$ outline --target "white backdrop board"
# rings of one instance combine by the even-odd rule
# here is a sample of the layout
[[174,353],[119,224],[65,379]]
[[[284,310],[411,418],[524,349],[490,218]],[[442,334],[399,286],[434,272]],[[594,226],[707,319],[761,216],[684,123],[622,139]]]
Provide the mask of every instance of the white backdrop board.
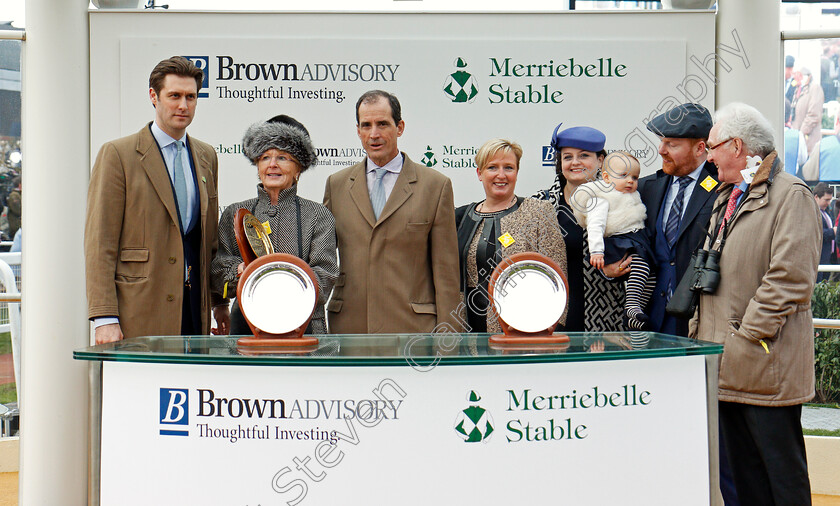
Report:
[[579,362],[442,366],[425,373],[405,366],[375,367],[191,365],[103,362],[101,466],[101,505],[193,504],[220,505],[315,504],[444,504],[709,505],[708,431],[705,356]]
[[650,117],[684,101],[699,101],[713,110],[714,12],[544,13],[216,13],[91,11],[91,157],[108,140],[135,132],[154,117],[148,96],[148,75],[156,62],[173,55],[189,56],[208,72],[190,134],[216,147],[220,165],[219,190],[221,206],[255,196],[256,170],[241,154],[241,136],[251,123],[283,113],[295,117],[306,125],[319,152],[320,164],[301,176],[300,195],[320,202],[327,175],[364,158],[355,128],[355,100],[365,91],[376,88],[395,93],[401,100],[406,129],[399,146],[414,160],[434,167],[453,179],[456,205],[482,199],[484,194],[475,174],[473,158],[477,147],[493,136],[518,141],[525,148],[516,194],[527,196],[552,184],[554,175],[548,143],[556,124],[593,126],[607,133],[607,150],[629,149],[643,161],[643,175],[659,168],[655,137],[643,128]]

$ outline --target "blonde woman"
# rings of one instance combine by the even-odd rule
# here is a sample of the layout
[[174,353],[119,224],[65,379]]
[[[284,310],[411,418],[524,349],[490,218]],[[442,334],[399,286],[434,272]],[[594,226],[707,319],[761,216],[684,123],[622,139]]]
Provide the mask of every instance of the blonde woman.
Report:
[[[565,274],[567,268],[565,244],[552,207],[548,202],[515,196],[515,190],[522,151],[520,144],[504,139],[493,139],[485,143],[476,154],[477,177],[485,192],[485,199],[456,209],[456,219],[461,271],[461,289],[466,307],[466,320],[468,324],[467,332],[500,332],[501,328],[493,312],[489,310],[488,281],[494,269],[502,259],[516,253],[528,251],[538,252],[550,258],[559,265]],[[561,324],[566,321],[563,315]]]

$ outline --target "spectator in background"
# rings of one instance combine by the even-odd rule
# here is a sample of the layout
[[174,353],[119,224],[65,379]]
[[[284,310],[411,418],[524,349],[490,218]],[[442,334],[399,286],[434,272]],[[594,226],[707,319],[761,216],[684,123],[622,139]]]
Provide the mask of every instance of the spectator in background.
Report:
[[821,59],[821,85],[824,95],[825,102],[835,100],[837,96],[836,80],[840,74],[838,71],[838,62],[834,45],[827,44],[823,49],[823,55]]
[[[813,193],[818,209],[818,219],[822,227],[822,242],[819,265],[827,265],[832,264],[832,256],[835,245],[836,228],[833,227],[831,218],[827,211],[829,204],[833,197],[833,191],[827,184],[821,182],[814,188]],[[830,274],[825,272],[820,272],[817,277],[817,282],[828,280]]]
[[792,110],[791,103],[786,97],[785,104],[784,150],[785,148],[784,165],[785,171],[798,177],[804,180],[801,169],[808,159],[808,149],[803,135],[800,131],[789,127]]
[[[785,58],[785,64],[784,75],[785,79],[784,88],[784,96],[788,101],[792,101],[797,88],[797,84],[793,76],[793,70],[795,59],[792,55],[787,55]],[[786,115],[786,122],[789,121],[789,115]]]
[[[814,218],[814,205],[810,190],[802,181],[782,171],[774,145],[774,133],[770,122],[751,106],[733,102],[719,111],[708,139],[710,147],[708,159],[717,165],[721,182],[705,247],[720,252],[719,268],[720,278],[715,291],[701,294],[698,311],[691,322],[690,337],[723,344],[724,351],[720,361],[718,391],[721,436],[731,463],[739,503],[746,505],[811,505],[810,485],[801,422],[801,406],[814,396],[814,330],[810,307],[820,246],[820,225]],[[756,164],[753,177],[745,180],[741,171]]]
[[[833,220],[835,233],[834,252],[835,263],[840,263],[840,199],[836,198],[833,202]],[[840,273],[834,272],[830,274],[829,281],[834,282],[840,280]]]
[[[838,221],[840,221],[840,199],[836,197],[833,201],[832,211],[831,213],[832,217],[835,227],[838,225]],[[835,245],[838,246],[837,250],[840,251],[840,244]]]
[[8,215],[7,213],[9,228],[8,235],[10,238],[14,236],[17,231],[21,226],[21,189],[21,177],[17,176],[12,184],[14,188],[7,197]]
[[14,235],[13,243],[11,247],[10,252],[22,252],[22,227]]
[[808,182],[827,181],[835,181],[840,180],[840,120],[840,115],[835,122],[835,129],[833,135],[829,135],[821,139],[819,143],[810,151],[810,155],[808,160],[802,168],[802,179]]
[[821,138],[822,113],[824,101],[824,97],[822,88],[813,84],[813,77],[809,68],[803,67],[794,73],[795,80],[800,83],[792,101],[793,115],[791,123],[791,128],[801,131],[805,137],[809,153],[818,144]]

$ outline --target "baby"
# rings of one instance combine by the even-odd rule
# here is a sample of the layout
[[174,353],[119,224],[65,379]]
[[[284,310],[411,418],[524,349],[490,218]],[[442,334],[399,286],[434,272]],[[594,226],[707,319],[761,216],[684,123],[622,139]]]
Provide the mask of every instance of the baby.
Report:
[[573,193],[571,206],[580,225],[587,229],[590,264],[598,269],[603,269],[604,265],[620,261],[629,253],[631,260],[631,269],[625,285],[624,321],[630,330],[643,330],[649,318],[643,311],[655,287],[655,276],[650,272],[654,256],[645,229],[646,210],[637,191],[640,168],[640,162],[627,152],[611,152],[604,160],[602,175],[603,179],[583,184]]

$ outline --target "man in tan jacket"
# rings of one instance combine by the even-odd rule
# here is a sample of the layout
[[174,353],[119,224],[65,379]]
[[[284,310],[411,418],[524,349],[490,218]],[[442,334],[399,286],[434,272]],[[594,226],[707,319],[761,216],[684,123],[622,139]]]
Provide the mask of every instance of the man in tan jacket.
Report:
[[790,127],[800,131],[806,139],[807,150],[810,154],[821,139],[822,116],[824,101],[824,94],[821,86],[813,81],[813,77],[809,69],[802,66],[794,75],[799,85],[792,100],[793,113]]
[[801,405],[814,395],[814,332],[810,304],[818,264],[821,230],[815,217],[816,205],[808,187],[801,180],[785,172],[775,149],[772,125],[757,110],[745,104],[733,103],[718,111],[708,139],[708,159],[716,164],[721,183],[705,247],[720,252],[718,286],[708,282],[710,292],[701,295],[697,314],[691,323],[691,337],[724,344],[719,373],[719,410],[721,434],[731,466],[740,504],[810,505],[810,489],[801,424]]
[[326,184],[324,204],[335,216],[339,255],[339,276],[326,311],[330,333],[400,333],[453,332],[462,329],[454,314],[459,300],[459,264],[451,180],[434,170],[413,162],[397,148],[397,140],[405,129],[399,101],[391,93],[375,90],[363,94],[356,104],[357,133],[368,156],[365,160],[330,176]]
[[156,118],[137,133],[103,144],[92,170],[88,196],[85,236],[86,277],[89,318],[94,321],[96,343],[102,343],[143,335],[209,334],[210,295],[209,284],[209,266],[217,246],[218,203],[217,198],[217,156],[211,146],[186,135],[186,129],[192,121],[203,76],[202,71],[187,59],[177,56],[160,62],[150,74],[149,94]]

